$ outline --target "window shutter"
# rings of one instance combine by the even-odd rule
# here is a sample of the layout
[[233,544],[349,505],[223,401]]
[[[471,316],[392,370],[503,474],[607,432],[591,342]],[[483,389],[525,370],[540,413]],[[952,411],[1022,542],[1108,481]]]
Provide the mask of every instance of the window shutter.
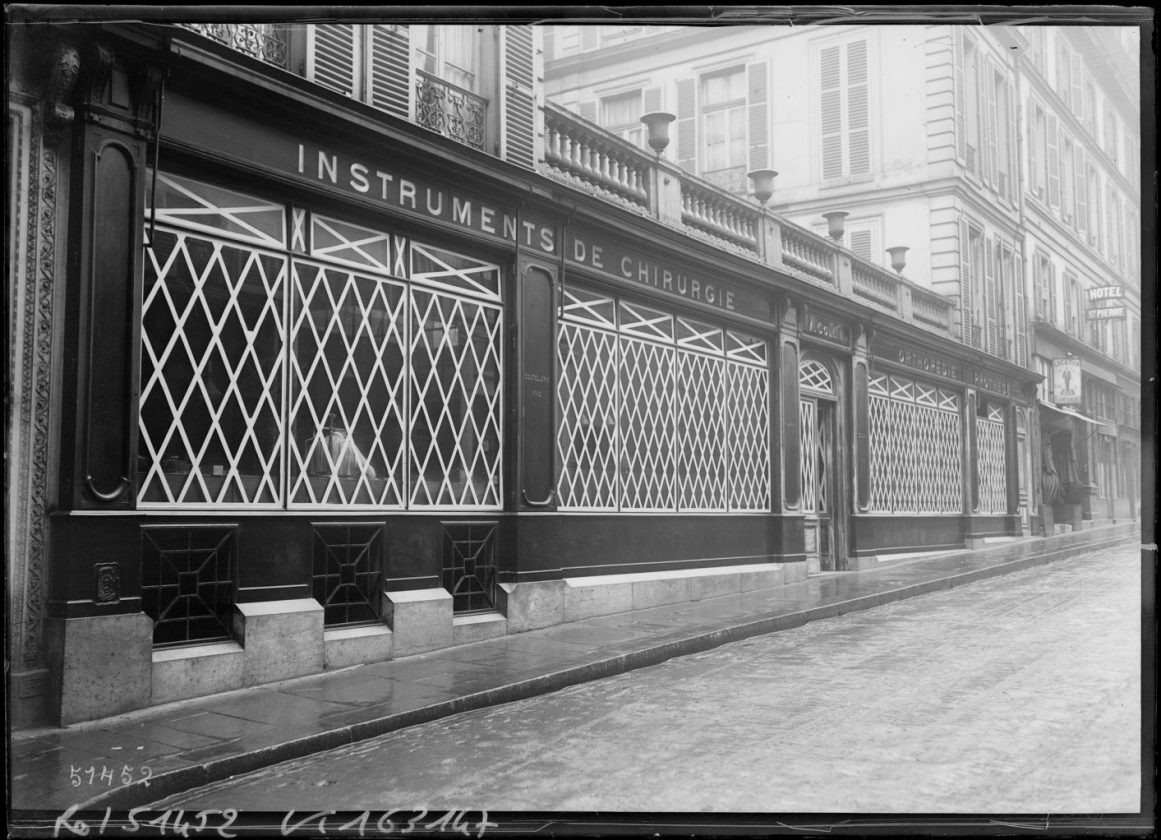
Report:
[[1027,114],[1028,124],[1027,128],[1029,165],[1033,192],[1042,187],[1040,180],[1040,165],[1038,149],[1038,138],[1036,133],[1035,108],[1030,106]]
[[962,161],[966,161],[967,153],[966,120],[965,65],[962,29],[956,28],[953,35],[954,63],[954,98],[956,151],[957,157]]
[[1079,230],[1085,234],[1088,230],[1088,213],[1087,182],[1085,176],[1086,168],[1086,157],[1083,147],[1077,146],[1075,153],[1075,168],[1074,172],[1076,203],[1076,214]]
[[316,24],[309,27],[307,79],[349,96],[358,97],[362,94],[358,84],[362,60],[359,38],[360,31],[352,24]]
[[1055,302],[1056,304],[1056,271],[1055,264],[1049,264],[1048,281],[1048,321],[1053,324],[1057,324]]
[[549,61],[553,60],[557,57],[555,53],[556,49],[556,26],[549,25],[542,27],[542,31],[543,45],[545,60]]
[[1064,35],[1058,30],[1056,36],[1057,40],[1056,61],[1056,90],[1059,95],[1064,98],[1069,96],[1069,88],[1067,78],[1069,70],[1069,65],[1068,50],[1062,39]]
[[756,62],[748,66],[748,111],[749,133],[749,169],[754,170],[770,167],[769,128],[769,70],[767,62]]
[[961,249],[960,256],[960,279],[959,306],[962,332],[961,339],[965,344],[973,344],[972,293],[972,272],[969,227],[967,220],[961,217],[960,226]]
[[989,61],[985,66],[982,94],[984,101],[983,106],[984,147],[983,178],[985,182],[996,186],[998,181],[997,166],[998,151],[997,142],[997,120],[994,72]]
[[1015,362],[1021,366],[1028,366],[1027,349],[1026,296],[1023,259],[1018,255],[1014,260],[1015,270],[1015,303],[1014,310],[1015,330]]
[[535,169],[535,71],[533,29],[530,25],[509,24],[501,27],[504,49],[503,85],[501,90],[502,154],[503,159],[529,169]]
[[1053,206],[1060,206],[1060,168],[1057,133],[1057,118],[1053,115],[1049,115],[1047,119],[1047,139],[1048,157],[1047,161],[1048,175],[1048,201]]
[[660,87],[651,87],[645,89],[643,95],[643,112],[644,114],[660,111],[662,108],[662,91]]
[[1065,323],[1065,328],[1070,334],[1074,332],[1073,317],[1072,280],[1066,274],[1065,279],[1065,305],[1064,309]]
[[842,93],[841,84],[840,49],[837,45],[820,50],[820,100],[822,155],[822,176],[824,180],[839,178],[843,175]]
[[867,41],[854,41],[847,45],[847,136],[849,148],[849,174],[854,175],[870,173],[870,134],[868,62]]
[[1079,117],[1083,114],[1083,105],[1082,60],[1079,53],[1072,53],[1070,57],[1071,65],[1070,80],[1071,78],[1071,105],[1073,113]]
[[986,339],[986,352],[997,356],[999,348],[999,341],[996,300],[995,256],[993,252],[995,245],[995,240],[991,237],[987,237],[984,242],[984,321],[987,334]]
[[862,259],[873,262],[872,255],[872,235],[869,229],[855,230],[849,232],[850,249],[852,253]]
[[369,79],[369,103],[406,120],[410,113],[410,60],[409,27],[398,25],[373,24],[371,28]]
[[677,127],[677,164],[688,171],[696,173],[697,169],[697,81],[694,77],[678,80],[677,90],[678,94],[676,129]]
[[587,102],[581,102],[578,107],[580,118],[593,124],[597,123],[597,104],[591,100]]

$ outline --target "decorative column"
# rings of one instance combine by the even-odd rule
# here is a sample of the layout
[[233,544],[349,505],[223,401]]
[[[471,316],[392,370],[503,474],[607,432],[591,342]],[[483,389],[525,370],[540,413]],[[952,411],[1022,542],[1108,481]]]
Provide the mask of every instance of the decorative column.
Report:
[[[785,296],[775,300],[774,307],[779,316],[776,350],[771,361],[772,398],[771,449],[772,511],[778,515],[780,528],[774,549],[783,560],[804,561],[804,528],[801,510],[801,437],[799,407],[799,346],[798,313],[800,302]],[[804,579],[806,567],[804,562],[793,567],[800,570],[800,577]],[[786,581],[793,580],[788,572]]]

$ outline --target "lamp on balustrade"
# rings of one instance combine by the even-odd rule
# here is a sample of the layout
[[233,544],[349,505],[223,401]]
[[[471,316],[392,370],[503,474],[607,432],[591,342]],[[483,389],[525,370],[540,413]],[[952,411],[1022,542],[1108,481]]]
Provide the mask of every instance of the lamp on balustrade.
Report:
[[906,246],[897,246],[886,249],[891,258],[891,266],[901,277],[903,269],[906,267],[906,253],[910,248]]
[[753,195],[764,208],[773,193],[773,184],[774,178],[778,175],[777,171],[770,169],[758,169],[747,173],[747,177],[750,179],[753,186]]
[[843,238],[845,231],[845,218],[850,214],[846,211],[833,211],[822,214],[828,223],[828,235],[837,243]]
[[645,124],[648,130],[648,141],[650,146],[656,153],[659,158],[669,143],[669,126],[677,117],[673,114],[659,111],[643,114],[639,121]]

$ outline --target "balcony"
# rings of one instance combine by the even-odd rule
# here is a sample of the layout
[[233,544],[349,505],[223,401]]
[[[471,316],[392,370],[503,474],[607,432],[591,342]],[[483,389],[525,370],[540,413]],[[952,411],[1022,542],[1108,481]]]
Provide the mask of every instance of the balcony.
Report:
[[546,176],[638,214],[649,217],[716,248],[759,262],[848,300],[853,300],[929,331],[951,335],[954,303],[944,296],[861,259],[826,238],[765,211],[756,201],[738,195],[708,179],[698,177],[551,102],[544,105],[544,147],[537,169]]
[[181,26],[227,46],[277,67],[284,69],[289,68],[287,42],[284,26],[277,24],[188,23]]
[[416,70],[416,95],[415,118],[418,125],[478,150],[484,150],[487,100],[471,92],[422,71]]

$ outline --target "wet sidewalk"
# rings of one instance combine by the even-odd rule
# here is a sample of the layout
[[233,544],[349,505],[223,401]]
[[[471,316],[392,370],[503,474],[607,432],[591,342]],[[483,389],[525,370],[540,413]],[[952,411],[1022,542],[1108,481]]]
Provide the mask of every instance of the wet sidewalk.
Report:
[[826,574],[774,588],[596,618],[418,655],[162,706],[66,728],[29,730],[11,735],[11,808],[58,813],[72,807],[129,809],[210,782],[460,712],[537,695],[739,640],[1039,565],[1107,546],[1140,541],[1136,522],[1052,537],[1019,540],[984,549],[896,560],[862,572]]

